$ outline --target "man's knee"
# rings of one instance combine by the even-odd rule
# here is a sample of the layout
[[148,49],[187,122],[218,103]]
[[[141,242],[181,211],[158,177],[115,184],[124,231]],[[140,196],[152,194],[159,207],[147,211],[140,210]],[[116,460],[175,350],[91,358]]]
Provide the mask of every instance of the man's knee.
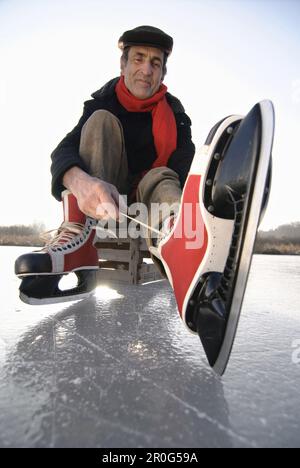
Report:
[[101,110],[96,110],[89,118],[84,125],[82,131],[85,131],[88,126],[91,129],[96,128],[96,129],[103,128],[115,128],[119,129],[121,125],[119,119],[114,115],[110,112],[106,110],[100,109]]
[[137,196],[138,201],[146,203],[147,205],[151,202],[158,202],[160,203],[165,202],[170,203],[177,202],[181,196],[181,188],[178,173],[167,167],[160,167],[149,170],[138,185]]
[[179,177],[177,173],[171,169],[167,167],[163,166],[164,167],[159,167],[151,169],[148,171],[141,181],[139,185],[142,191],[146,187],[151,186],[152,190],[158,185],[164,183],[169,183],[177,185],[175,186],[180,186]]

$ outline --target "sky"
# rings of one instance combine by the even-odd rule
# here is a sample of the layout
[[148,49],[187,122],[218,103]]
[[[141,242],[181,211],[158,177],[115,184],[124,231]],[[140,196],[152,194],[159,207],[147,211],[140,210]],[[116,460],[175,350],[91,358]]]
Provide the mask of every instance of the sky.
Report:
[[299,205],[300,195],[300,153],[298,144],[300,128],[300,0],[171,0],[144,2],[140,1],[98,0],[0,0],[0,151],[2,166],[0,177],[1,225],[43,223],[50,228],[57,228],[61,221],[61,208],[51,195],[50,154],[62,139],[77,123],[81,115],[84,101],[107,81],[120,74],[118,40],[124,31],[143,24],[148,24],[161,28],[174,38],[174,49],[168,63],[168,71],[165,81],[169,91],[180,99],[192,121],[193,140],[198,149],[203,144],[210,129],[217,121],[230,114],[244,115],[260,100],[271,99],[275,107],[276,125],[273,153],[273,180],[269,206],[261,228],[270,229],[287,222],[300,221]]

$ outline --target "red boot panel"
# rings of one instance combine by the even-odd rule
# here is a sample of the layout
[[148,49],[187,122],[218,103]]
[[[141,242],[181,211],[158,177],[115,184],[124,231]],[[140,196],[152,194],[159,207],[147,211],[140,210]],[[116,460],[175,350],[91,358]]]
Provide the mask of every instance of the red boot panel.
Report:
[[163,260],[167,263],[172,277],[174,291],[177,302],[180,315],[182,315],[182,310],[185,297],[206,252],[208,243],[208,234],[201,214],[199,202],[199,192],[201,177],[200,175],[190,175],[187,180],[183,196],[182,206],[173,235],[163,247],[161,252]]
[[92,232],[87,242],[80,248],[76,251],[65,255],[65,259],[64,271],[71,271],[78,268],[83,267],[93,267],[98,266],[98,255],[97,251],[93,245],[93,241],[95,233]]

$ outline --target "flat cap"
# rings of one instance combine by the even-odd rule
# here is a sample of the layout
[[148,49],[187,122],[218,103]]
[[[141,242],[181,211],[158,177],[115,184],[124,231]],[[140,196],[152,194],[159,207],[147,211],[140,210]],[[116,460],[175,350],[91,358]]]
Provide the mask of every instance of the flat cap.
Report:
[[128,46],[141,45],[158,48],[163,50],[167,55],[171,54],[173,46],[173,38],[167,34],[163,31],[155,27],[146,25],[137,27],[131,30],[125,31],[118,41],[118,45],[121,50]]

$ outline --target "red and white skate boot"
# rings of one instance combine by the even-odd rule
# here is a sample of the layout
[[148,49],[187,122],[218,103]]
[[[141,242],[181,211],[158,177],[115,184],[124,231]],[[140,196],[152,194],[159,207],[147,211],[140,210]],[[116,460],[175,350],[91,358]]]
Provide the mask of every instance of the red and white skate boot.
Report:
[[183,190],[179,213],[169,234],[150,250],[161,262],[174,291],[180,316],[190,331],[198,333],[210,364],[218,374],[222,374],[225,370],[234,340],[250,266],[257,229],[267,203],[270,186],[271,156],[274,128],[274,111],[271,101],[261,101],[245,117],[231,116],[218,123],[212,130],[200,152],[195,156]]
[[[32,304],[50,303],[84,298],[88,294],[96,287],[96,270],[98,270],[98,258],[97,251],[93,245],[96,221],[88,217],[80,211],[75,196],[67,190],[62,193],[64,221],[42,250],[24,254],[15,261],[15,274],[23,280],[20,286],[20,298],[25,302]],[[77,287],[63,291],[59,289],[58,284],[62,276],[72,272],[76,273],[78,280]]]

